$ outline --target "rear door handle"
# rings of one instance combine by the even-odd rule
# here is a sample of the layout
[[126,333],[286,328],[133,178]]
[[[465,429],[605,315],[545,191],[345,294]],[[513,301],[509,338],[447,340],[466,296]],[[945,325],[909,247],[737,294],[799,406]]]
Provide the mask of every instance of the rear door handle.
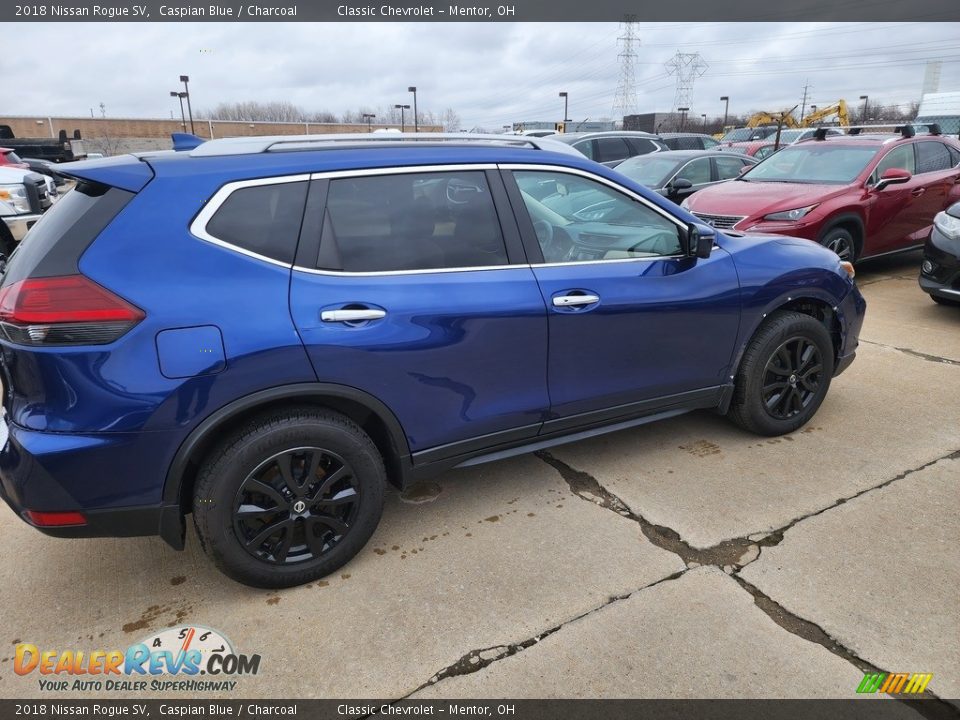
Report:
[[338,310],[327,310],[321,312],[321,320],[324,322],[356,322],[380,319],[386,317],[386,312],[378,309],[342,309]]
[[921,187],[922,188],[917,188],[911,191],[911,193],[914,197],[918,197],[924,194],[926,189]]
[[600,301],[599,296],[591,294],[580,294],[576,295],[571,295],[557,296],[552,299],[552,302],[555,307],[565,307],[587,305],[594,304]]

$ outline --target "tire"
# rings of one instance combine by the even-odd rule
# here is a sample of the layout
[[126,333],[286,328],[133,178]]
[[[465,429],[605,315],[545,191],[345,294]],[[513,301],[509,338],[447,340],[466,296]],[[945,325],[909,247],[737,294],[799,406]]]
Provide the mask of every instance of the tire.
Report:
[[854,263],[858,258],[857,248],[856,243],[851,233],[843,227],[834,227],[827,231],[820,239],[820,244],[836,253],[842,260]]
[[828,391],[834,368],[834,349],[830,334],[820,322],[810,316],[791,311],[779,311],[769,316],[748,344],[736,376],[734,395],[728,415],[736,424],[756,434],[772,436],[790,433],[800,428],[814,416]]
[[313,408],[300,408],[263,415],[234,432],[205,459],[198,473],[193,502],[193,519],[203,548],[222,572],[241,583],[262,588],[283,588],[303,584],[332,573],[356,555],[371,537],[381,517],[386,477],[383,460],[372,440],[352,421],[339,413]]
[[945,298],[935,295],[931,295],[932,300],[940,305],[954,307],[960,307],[960,301],[957,301]]

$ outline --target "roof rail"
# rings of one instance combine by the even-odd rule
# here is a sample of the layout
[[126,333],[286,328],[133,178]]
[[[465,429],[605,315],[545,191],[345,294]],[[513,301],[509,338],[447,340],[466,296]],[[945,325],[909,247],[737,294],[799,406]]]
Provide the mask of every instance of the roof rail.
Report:
[[191,151],[190,155],[194,157],[258,154],[268,152],[316,150],[348,146],[400,146],[418,142],[423,143],[441,143],[448,142],[471,143],[475,142],[497,145],[506,145],[558,152],[583,156],[569,145],[552,139],[530,136],[465,133],[351,133],[347,134],[329,134],[239,137],[216,139],[205,142]]

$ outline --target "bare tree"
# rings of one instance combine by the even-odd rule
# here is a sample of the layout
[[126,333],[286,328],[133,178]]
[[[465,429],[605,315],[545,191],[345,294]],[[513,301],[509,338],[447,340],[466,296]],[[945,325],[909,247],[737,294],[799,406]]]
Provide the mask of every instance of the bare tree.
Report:
[[441,123],[445,132],[458,132],[461,128],[461,121],[460,117],[453,108],[448,107],[444,112],[441,118]]

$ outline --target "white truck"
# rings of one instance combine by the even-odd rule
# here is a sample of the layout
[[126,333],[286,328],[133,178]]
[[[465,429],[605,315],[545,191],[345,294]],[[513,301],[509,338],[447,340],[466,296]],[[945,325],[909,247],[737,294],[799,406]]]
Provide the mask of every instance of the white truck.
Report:
[[942,93],[930,93],[923,95],[918,110],[917,118],[912,123],[917,126],[923,126],[931,124],[938,124],[942,135],[960,136],[960,92],[944,92]]
[[52,205],[58,197],[56,188],[51,178],[26,170],[9,167],[0,167],[0,246],[0,254],[8,258],[17,243],[21,241],[28,231]]

